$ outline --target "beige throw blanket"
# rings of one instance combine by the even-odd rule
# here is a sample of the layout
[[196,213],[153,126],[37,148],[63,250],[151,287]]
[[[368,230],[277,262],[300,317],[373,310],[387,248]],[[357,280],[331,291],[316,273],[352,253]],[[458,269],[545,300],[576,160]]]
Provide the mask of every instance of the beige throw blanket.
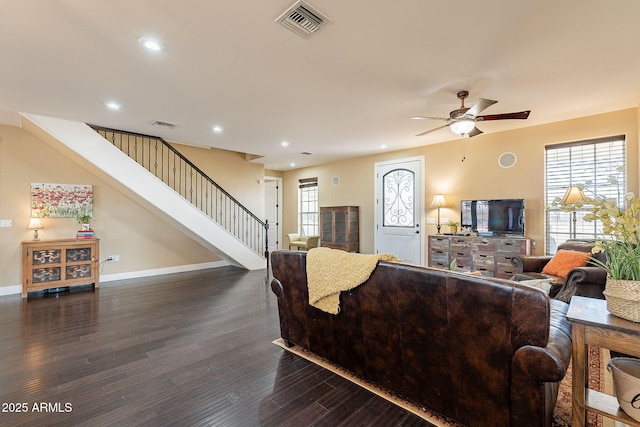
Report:
[[366,281],[376,267],[379,260],[390,261],[401,261],[392,254],[366,254],[350,253],[324,247],[310,249],[307,254],[307,273],[309,300],[310,305],[331,314],[336,314],[340,311],[339,302],[339,295],[341,291],[346,291],[354,288]]

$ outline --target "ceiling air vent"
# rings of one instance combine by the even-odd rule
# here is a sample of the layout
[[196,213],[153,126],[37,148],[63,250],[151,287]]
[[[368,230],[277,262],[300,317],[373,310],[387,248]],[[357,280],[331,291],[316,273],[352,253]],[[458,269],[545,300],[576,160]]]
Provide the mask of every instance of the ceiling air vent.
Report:
[[326,16],[304,1],[299,0],[280,16],[275,21],[304,38],[308,38],[319,30],[323,26],[331,22]]
[[171,123],[169,122],[157,120],[155,120],[150,123],[150,124],[154,126],[158,126],[163,127],[170,129],[176,127],[176,124]]

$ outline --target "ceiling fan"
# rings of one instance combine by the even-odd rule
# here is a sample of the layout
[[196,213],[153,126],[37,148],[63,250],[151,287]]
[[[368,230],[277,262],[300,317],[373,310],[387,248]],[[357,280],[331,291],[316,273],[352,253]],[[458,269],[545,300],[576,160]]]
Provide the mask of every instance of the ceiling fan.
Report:
[[461,136],[465,136],[472,137],[484,133],[476,127],[476,123],[480,121],[486,121],[512,119],[527,119],[531,110],[526,111],[502,114],[484,115],[478,115],[480,112],[499,101],[480,98],[475,105],[469,108],[465,108],[464,101],[468,96],[469,92],[465,90],[457,92],[457,96],[461,101],[461,108],[451,111],[448,118],[424,116],[415,116],[410,119],[427,119],[444,120],[446,124],[418,134],[415,136],[421,136],[449,126],[453,132]]

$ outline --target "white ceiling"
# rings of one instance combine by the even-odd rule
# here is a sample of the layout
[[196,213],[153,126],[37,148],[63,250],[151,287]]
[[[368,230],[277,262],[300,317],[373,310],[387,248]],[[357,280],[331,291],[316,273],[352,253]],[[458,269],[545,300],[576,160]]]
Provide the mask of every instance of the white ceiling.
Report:
[[[379,152],[384,143],[389,151],[455,139],[449,128],[419,138],[414,135],[443,123],[408,119],[414,115],[445,116],[460,105],[455,93],[463,88],[471,92],[465,106],[471,106],[479,97],[499,100],[482,114],[532,110],[529,120],[478,123],[484,134],[639,106],[640,98],[640,2],[633,0],[486,0],[481,2],[436,0],[307,0],[333,21],[309,39],[302,38],[274,22],[295,0],[4,0],[0,18],[0,123],[18,124],[17,112],[30,112],[158,136],[195,145],[210,146],[265,156],[257,160],[269,169],[286,170],[292,161],[299,167]],[[167,45],[165,52],[145,52],[138,43],[141,36],[155,36]],[[149,125],[153,119],[176,123],[174,130]],[[108,111],[102,104],[113,99],[123,105],[120,111]],[[210,131],[215,124],[225,128],[221,135]],[[290,141],[290,147],[280,147],[282,140]]]

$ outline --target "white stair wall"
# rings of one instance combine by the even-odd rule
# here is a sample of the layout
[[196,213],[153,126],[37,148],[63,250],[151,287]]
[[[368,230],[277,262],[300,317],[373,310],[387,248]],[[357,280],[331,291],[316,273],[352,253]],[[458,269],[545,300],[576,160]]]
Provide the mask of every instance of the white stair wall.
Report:
[[140,165],[106,140],[87,124],[27,113],[22,113],[22,127],[72,158],[89,164],[99,169],[109,177],[127,188],[166,215],[168,220],[173,220],[189,235],[230,263],[249,270],[253,270],[266,268],[266,260],[217,223]]

